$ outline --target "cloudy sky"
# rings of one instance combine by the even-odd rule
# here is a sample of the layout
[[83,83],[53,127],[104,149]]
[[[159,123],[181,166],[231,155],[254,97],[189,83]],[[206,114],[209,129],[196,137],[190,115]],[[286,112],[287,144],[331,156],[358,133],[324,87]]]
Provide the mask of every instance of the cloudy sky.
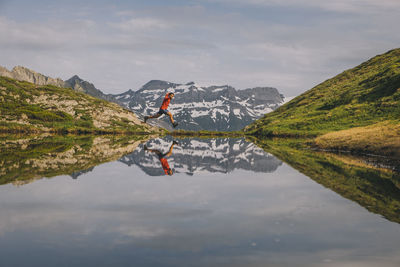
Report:
[[150,79],[158,79],[181,83],[195,81],[201,84],[229,84],[239,89],[258,86],[274,86],[287,96],[298,95],[319,83],[378,54],[400,46],[400,0],[196,0],[140,0],[128,1],[80,0],[56,1],[0,0],[0,65],[10,69],[19,64],[47,75],[67,79],[76,74],[107,93],[120,93],[129,89],[137,90]]

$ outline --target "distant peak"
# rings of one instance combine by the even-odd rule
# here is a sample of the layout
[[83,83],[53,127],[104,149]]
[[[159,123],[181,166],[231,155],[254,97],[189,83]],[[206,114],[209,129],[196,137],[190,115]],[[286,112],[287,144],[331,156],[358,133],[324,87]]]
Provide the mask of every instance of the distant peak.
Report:
[[165,89],[176,86],[178,84],[176,84],[169,82],[161,80],[151,80],[143,86],[140,90],[148,90],[161,89]]
[[69,79],[65,82],[82,82],[83,80],[77,75],[72,76],[70,79]]
[[185,85],[194,85],[196,83],[192,81],[190,82],[189,82]]
[[71,79],[78,80],[83,80],[77,75],[73,75],[75,76],[71,77]]
[[147,83],[145,84],[163,83],[169,83],[169,82],[162,80],[151,80]]

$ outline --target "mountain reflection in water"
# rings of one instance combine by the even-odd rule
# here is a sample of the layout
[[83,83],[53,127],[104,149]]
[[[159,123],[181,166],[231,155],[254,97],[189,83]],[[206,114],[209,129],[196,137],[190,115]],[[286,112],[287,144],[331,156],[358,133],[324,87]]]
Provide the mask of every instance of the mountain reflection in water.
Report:
[[[173,152],[167,160],[176,173],[184,173],[191,175],[200,172],[210,172],[229,173],[236,169],[250,170],[254,172],[274,172],[282,163],[280,160],[250,142],[248,142],[241,138],[195,139],[191,138],[187,139],[178,140],[178,145],[174,146]],[[147,174],[151,176],[157,176],[165,174],[158,159],[154,154],[146,153],[141,144],[140,148],[129,154],[122,157],[119,161],[129,166],[133,165],[137,165]],[[146,146],[150,148],[165,152],[168,151],[170,146],[173,141],[171,137],[162,138],[147,141]]]

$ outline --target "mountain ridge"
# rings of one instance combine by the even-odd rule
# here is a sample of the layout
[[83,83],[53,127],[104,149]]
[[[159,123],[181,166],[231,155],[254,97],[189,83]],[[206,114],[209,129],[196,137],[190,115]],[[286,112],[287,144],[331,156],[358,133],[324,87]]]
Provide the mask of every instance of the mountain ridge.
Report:
[[119,104],[114,97],[110,94],[105,94],[100,90],[95,87],[94,84],[84,80],[77,75],[74,75],[69,79],[64,82],[64,87],[68,87],[73,89],[76,91],[85,93],[90,95],[94,97],[100,98],[105,100]]
[[[184,84],[174,83],[162,80],[151,80],[135,91],[131,89],[119,94],[105,94],[91,83],[84,80],[76,75],[65,81],[59,78],[55,79],[36,72],[27,68],[19,66],[10,71],[0,66],[0,75],[20,80],[32,82],[41,85],[52,85],[70,88],[78,92],[82,92],[101,99],[116,103],[123,107],[132,110],[141,120],[146,115],[157,112],[164,96],[167,91],[175,92],[176,96],[171,104],[170,109],[176,119],[182,123],[178,128],[185,130],[238,131],[266,113],[275,109],[283,103],[285,99],[276,88],[268,87],[259,87],[237,90],[233,87],[228,85],[221,85],[201,86],[192,81]],[[148,121],[151,125],[164,128],[168,130],[173,130],[167,118]]]

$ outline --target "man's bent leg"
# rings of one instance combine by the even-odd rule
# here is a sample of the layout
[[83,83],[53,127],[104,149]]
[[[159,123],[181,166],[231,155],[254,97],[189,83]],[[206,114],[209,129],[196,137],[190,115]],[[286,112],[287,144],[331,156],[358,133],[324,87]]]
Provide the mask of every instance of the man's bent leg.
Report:
[[174,122],[173,115],[169,112],[167,112],[167,114],[169,117],[172,124],[174,124]]
[[178,123],[174,121],[172,114],[169,112],[167,114],[169,117],[172,124],[174,128],[179,125],[178,124]]
[[161,116],[161,114],[160,113],[156,113],[156,114],[149,116],[148,119],[155,118],[157,118]]

